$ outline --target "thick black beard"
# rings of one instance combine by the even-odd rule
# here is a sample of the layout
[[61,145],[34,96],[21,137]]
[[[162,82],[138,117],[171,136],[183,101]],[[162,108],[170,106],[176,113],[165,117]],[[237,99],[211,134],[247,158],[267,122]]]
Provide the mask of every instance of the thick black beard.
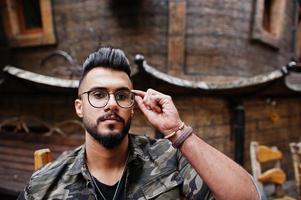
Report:
[[87,131],[98,143],[102,145],[106,148],[108,149],[112,149],[120,145],[126,135],[127,135],[131,125],[131,118],[130,118],[125,125],[121,132],[113,132],[106,134],[100,133],[102,132],[97,132],[97,129],[98,128],[89,126],[87,122],[86,124],[84,119],[83,122],[83,123]]

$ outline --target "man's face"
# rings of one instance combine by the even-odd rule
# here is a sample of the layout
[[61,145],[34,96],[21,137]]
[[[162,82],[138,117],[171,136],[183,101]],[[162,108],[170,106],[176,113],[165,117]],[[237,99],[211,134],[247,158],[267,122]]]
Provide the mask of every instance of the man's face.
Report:
[[[75,105],[76,111],[79,117],[83,118],[83,122],[86,129],[89,134],[100,143],[104,146],[108,148],[113,148],[119,144],[127,134],[130,127],[131,119],[133,108],[123,108],[118,105],[114,96],[113,93],[117,91],[124,90],[132,90],[132,84],[129,78],[126,73],[119,71],[98,67],[88,72],[81,84],[79,90],[79,94],[83,94],[80,99],[75,100]],[[104,107],[100,108],[96,108],[91,105],[88,100],[88,94],[83,92],[85,92],[96,89],[104,90],[110,93],[110,97],[108,103]]]

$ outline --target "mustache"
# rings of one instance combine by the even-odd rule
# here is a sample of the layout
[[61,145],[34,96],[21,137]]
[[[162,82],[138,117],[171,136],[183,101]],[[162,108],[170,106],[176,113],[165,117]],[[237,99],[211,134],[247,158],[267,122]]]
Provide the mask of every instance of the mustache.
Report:
[[125,123],[125,120],[117,114],[115,113],[110,113],[103,115],[104,116],[100,116],[97,120],[97,123],[99,123],[106,120],[111,119],[113,119],[119,122]]

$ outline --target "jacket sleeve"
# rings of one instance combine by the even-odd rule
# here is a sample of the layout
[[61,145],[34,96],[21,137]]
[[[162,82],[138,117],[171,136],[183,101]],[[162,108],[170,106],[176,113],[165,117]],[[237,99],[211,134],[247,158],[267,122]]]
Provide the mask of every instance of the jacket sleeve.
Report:
[[183,183],[181,189],[181,191],[182,195],[189,199],[213,200],[214,198],[212,193],[206,184],[186,159],[181,153],[178,149],[177,156],[178,154],[178,169],[180,173],[180,175],[183,179]]
[[20,192],[18,196],[17,200],[26,200],[25,194],[24,190]]

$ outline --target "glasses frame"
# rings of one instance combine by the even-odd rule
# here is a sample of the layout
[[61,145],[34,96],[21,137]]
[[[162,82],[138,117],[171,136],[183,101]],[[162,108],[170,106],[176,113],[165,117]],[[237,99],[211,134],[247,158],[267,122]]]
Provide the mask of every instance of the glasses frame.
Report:
[[[91,106],[95,108],[105,108],[103,107],[107,106],[108,102],[110,101],[111,95],[112,93],[114,96],[114,98],[116,102],[119,107],[127,109],[132,107],[134,105],[135,101],[134,99],[133,101],[130,106],[126,107],[120,105],[118,101],[116,99],[116,93],[121,92],[119,91],[123,91],[124,90],[120,90],[113,92],[109,92],[105,90],[102,91],[105,91],[107,93],[108,97],[108,99],[104,106],[102,106],[98,107],[92,104],[90,100],[90,93],[98,89],[93,89],[89,90],[80,94],[79,97],[80,99],[83,94],[87,94],[88,101]],[[131,90],[127,90],[131,93],[132,96],[133,94],[133,98],[135,98],[135,92],[134,94]]]

